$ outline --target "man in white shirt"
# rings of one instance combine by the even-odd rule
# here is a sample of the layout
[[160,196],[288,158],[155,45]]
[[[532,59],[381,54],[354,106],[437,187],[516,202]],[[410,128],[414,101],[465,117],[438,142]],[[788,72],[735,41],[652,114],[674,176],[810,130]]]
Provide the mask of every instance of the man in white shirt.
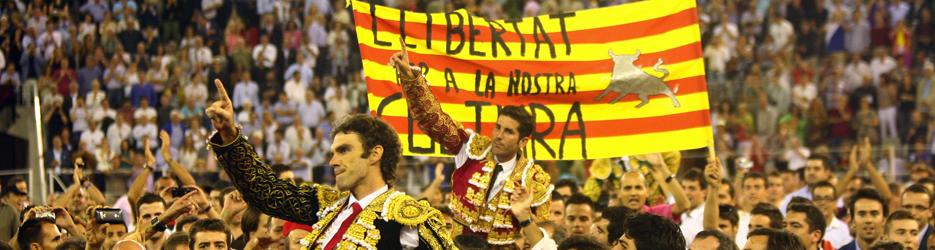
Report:
[[292,102],[299,103],[304,103],[306,97],[305,92],[306,88],[300,80],[300,73],[297,71],[293,72],[292,77],[287,80],[283,87],[286,94]]
[[681,230],[686,242],[692,242],[697,234],[704,230],[703,225],[704,203],[706,198],[707,184],[701,171],[693,169],[687,171],[681,179],[681,184],[685,194],[691,203],[691,207],[688,211],[681,214]]
[[101,129],[95,120],[91,119],[88,123],[90,129],[81,134],[80,140],[85,143],[87,151],[92,154],[95,154],[97,149],[102,143],[104,138],[104,134]]
[[[132,133],[134,138],[137,142],[137,148],[142,148],[144,139],[147,138],[153,139],[157,137],[158,132],[157,128],[154,123],[154,119],[144,119],[143,123],[138,123],[133,129]],[[154,148],[159,144],[154,144],[150,146]]]
[[295,72],[300,72],[300,83],[302,83],[303,87],[307,87],[312,80],[314,75],[313,67],[314,69],[314,60],[306,60],[305,53],[300,52],[296,54],[295,62],[287,68],[284,74],[284,79],[290,79],[294,77]]
[[315,94],[312,90],[305,90],[305,102],[301,103],[299,107],[299,113],[301,114],[302,120],[303,125],[309,128],[318,127],[321,121],[325,118],[326,112],[324,107],[322,103],[317,98]]
[[770,17],[770,23],[768,28],[769,36],[773,39],[774,43],[781,51],[785,51],[790,50],[795,40],[795,32],[792,26],[792,24],[783,17],[777,14],[775,14]]
[[874,51],[874,56],[869,65],[871,77],[875,86],[879,86],[881,84],[881,80],[880,76],[885,73],[889,72],[897,67],[895,60],[887,54],[887,50],[884,48],[875,48]]
[[190,62],[193,64],[201,63],[203,65],[207,65],[211,64],[213,57],[211,50],[205,45],[202,37],[199,36],[195,38],[195,44],[189,51]]
[[283,139],[284,135],[282,130],[277,130],[274,134],[274,140],[272,144],[267,145],[267,149],[266,154],[267,158],[274,164],[283,164],[291,158],[291,152],[290,145]]
[[827,224],[825,230],[823,239],[831,244],[834,249],[839,249],[853,240],[847,224],[836,218],[836,201],[838,197],[835,187],[828,182],[820,182],[811,189],[813,202],[821,211]]
[[302,125],[300,115],[296,114],[293,123],[293,125],[286,129],[284,136],[289,145],[290,149],[294,152],[299,149],[303,152],[308,152],[311,148],[314,142],[313,136],[308,128],[307,128]]
[[241,108],[244,102],[250,100],[254,104],[259,104],[258,89],[259,91],[258,84],[252,80],[251,75],[249,71],[244,71],[241,76],[240,81],[237,82],[234,88],[232,99],[234,108]]
[[140,103],[140,107],[135,110],[133,115],[138,124],[144,121],[156,118],[157,114],[156,110],[149,105],[148,99],[144,98],[141,98]]
[[120,146],[124,140],[129,138],[132,132],[132,127],[125,120],[124,115],[118,115],[115,121],[117,121],[109,127],[107,133],[108,142],[111,150],[116,154],[120,154],[122,149]]
[[829,180],[833,175],[825,157],[819,156],[809,156],[806,161],[804,173],[806,186],[787,195],[783,200],[782,205],[778,208],[786,215],[786,208],[793,197],[800,196],[808,199],[812,199],[812,195],[810,189],[820,182]]
[[271,68],[274,66],[277,59],[278,51],[276,46],[270,43],[270,39],[268,35],[264,34],[265,35],[261,35],[260,43],[255,46],[252,52],[252,56],[254,61],[256,65],[262,68]]

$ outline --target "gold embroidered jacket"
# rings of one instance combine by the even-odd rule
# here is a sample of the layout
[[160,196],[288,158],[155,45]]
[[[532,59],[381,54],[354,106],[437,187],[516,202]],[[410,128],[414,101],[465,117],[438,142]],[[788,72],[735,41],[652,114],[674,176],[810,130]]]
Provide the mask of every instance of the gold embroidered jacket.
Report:
[[[349,196],[349,192],[340,192],[333,187],[316,184],[306,184],[296,185],[276,178],[273,170],[258,157],[253,148],[243,136],[238,136],[236,140],[226,145],[220,145],[220,135],[214,135],[209,141],[220,165],[226,170],[234,185],[241,193],[248,204],[266,214],[286,220],[314,226],[313,230],[303,241],[308,249],[319,249],[325,245],[327,239],[319,237],[328,227],[343,207]],[[445,224],[441,213],[426,202],[419,202],[411,197],[391,188],[379,196],[360,212],[355,221],[347,230],[336,249],[401,249],[399,235],[404,226],[417,229],[419,236],[419,249],[456,249],[448,233],[444,230]]]
[[548,211],[551,201],[552,187],[549,174],[532,160],[519,155],[515,167],[501,189],[488,201],[485,195],[491,187],[490,178],[497,163],[489,153],[491,149],[491,139],[464,128],[441,110],[440,105],[430,91],[424,77],[420,75],[412,79],[401,79],[402,85],[411,114],[421,129],[433,139],[439,142],[450,153],[464,159],[452,175],[452,199],[449,205],[454,215],[453,219],[458,223],[453,223],[452,236],[463,234],[472,234],[486,239],[488,244],[499,245],[513,244],[520,231],[517,221],[510,211],[510,197],[517,183],[531,191],[534,199],[533,212],[535,221],[544,221],[548,219]]

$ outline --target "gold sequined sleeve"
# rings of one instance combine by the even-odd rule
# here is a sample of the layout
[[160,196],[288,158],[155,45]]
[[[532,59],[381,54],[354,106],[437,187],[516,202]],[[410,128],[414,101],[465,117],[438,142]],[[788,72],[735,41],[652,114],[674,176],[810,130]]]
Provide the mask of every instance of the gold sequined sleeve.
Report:
[[421,129],[434,140],[439,142],[449,154],[457,154],[460,150],[464,143],[468,140],[469,136],[459,123],[455,121],[446,113],[441,108],[440,104],[432,93],[424,76],[415,71],[417,78],[407,78],[400,75],[400,82],[402,83],[403,93],[406,98],[411,115]]
[[264,213],[278,218],[310,225],[314,224],[318,220],[317,211],[327,204],[322,204],[330,194],[327,187],[316,185],[303,185],[297,186],[292,183],[277,179],[271,167],[260,159],[253,147],[244,136],[240,135],[232,142],[222,146],[219,134],[215,134],[209,139],[209,143],[216,156],[218,165],[224,168],[235,186],[240,192],[248,204]]

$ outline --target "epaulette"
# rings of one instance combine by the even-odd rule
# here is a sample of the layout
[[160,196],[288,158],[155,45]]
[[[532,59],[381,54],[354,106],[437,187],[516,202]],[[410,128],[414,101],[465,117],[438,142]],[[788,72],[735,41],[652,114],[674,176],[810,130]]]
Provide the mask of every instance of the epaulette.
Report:
[[465,129],[467,133],[469,133],[468,146],[467,151],[469,158],[476,160],[482,160],[486,158],[490,150],[492,140],[489,137],[483,136],[469,129]]
[[334,204],[338,200],[347,194],[341,192],[332,186],[324,185],[309,183],[304,183],[300,185],[310,185],[314,188],[319,204],[319,210],[323,209]]
[[410,196],[398,192],[390,196],[385,204],[383,213],[385,218],[388,220],[395,221],[405,226],[415,227],[435,216],[439,216],[442,214],[436,209],[432,208],[430,204],[426,201],[418,201]]

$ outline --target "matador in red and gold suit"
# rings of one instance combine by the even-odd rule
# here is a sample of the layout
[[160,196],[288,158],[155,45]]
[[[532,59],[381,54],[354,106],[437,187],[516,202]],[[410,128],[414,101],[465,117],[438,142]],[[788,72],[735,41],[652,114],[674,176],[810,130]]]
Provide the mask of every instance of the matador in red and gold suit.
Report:
[[[475,235],[486,240],[490,247],[496,249],[513,249],[522,225],[547,220],[553,186],[550,183],[550,176],[530,158],[526,158],[521,150],[528,141],[529,135],[519,135],[523,142],[510,151],[510,146],[504,146],[503,141],[509,130],[505,130],[504,118],[506,109],[527,119],[509,119],[514,124],[526,122],[527,131],[534,127],[531,116],[525,109],[515,106],[506,106],[501,110],[495,130],[491,138],[465,128],[440,109],[440,105],[427,84],[425,77],[413,70],[413,74],[400,74],[400,80],[412,117],[425,132],[434,140],[440,143],[447,152],[455,155],[456,169],[452,176],[452,197],[449,206],[453,213],[453,226],[452,237],[463,234]],[[510,210],[510,197],[517,185],[522,185],[533,194],[532,221],[517,221]]]

